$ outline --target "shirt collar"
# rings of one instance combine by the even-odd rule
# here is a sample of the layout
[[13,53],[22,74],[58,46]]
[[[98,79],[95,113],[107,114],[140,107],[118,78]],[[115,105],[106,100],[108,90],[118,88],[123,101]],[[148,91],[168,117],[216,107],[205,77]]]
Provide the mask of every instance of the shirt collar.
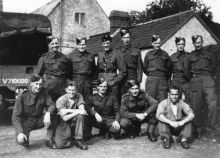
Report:
[[83,52],[79,52],[81,51],[77,50],[77,54],[79,57],[86,56],[87,53],[86,50]]
[[141,99],[142,97],[141,93],[142,94],[140,91],[139,93],[136,97],[131,95],[130,93],[129,98],[130,99],[128,100],[133,101],[137,99]]
[[57,53],[49,51],[49,58],[51,58],[52,59],[57,57],[60,56],[60,52],[55,52]]
[[201,55],[199,54],[204,54],[202,49],[200,50],[195,50],[195,52],[194,52],[196,56]]
[[185,56],[185,51],[179,52],[178,50],[177,52],[177,56],[178,58],[182,56]]
[[111,47],[109,50],[104,52],[105,53],[105,57],[107,57],[112,54],[113,50]]
[[161,53],[161,49],[158,50],[154,50],[153,48],[153,55],[160,55]]

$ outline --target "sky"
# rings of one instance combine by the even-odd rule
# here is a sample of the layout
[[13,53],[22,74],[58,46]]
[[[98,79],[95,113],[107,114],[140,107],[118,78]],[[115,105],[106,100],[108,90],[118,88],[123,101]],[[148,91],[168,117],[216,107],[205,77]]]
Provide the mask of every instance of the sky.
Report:
[[[145,10],[146,6],[146,4],[153,0],[96,0],[98,1],[100,5],[106,13],[108,16],[112,9],[113,10],[129,11],[134,10],[141,11]],[[29,13],[50,1],[52,0],[3,0],[3,9],[4,11],[13,12],[24,12]],[[203,1],[207,6],[211,7],[211,11],[213,12],[213,21],[220,23],[220,0],[203,0]]]

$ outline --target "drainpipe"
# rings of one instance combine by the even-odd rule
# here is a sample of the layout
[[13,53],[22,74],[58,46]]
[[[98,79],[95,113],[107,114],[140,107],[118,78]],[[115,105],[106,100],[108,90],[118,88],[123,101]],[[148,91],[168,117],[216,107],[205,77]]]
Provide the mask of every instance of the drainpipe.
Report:
[[62,33],[63,27],[62,23],[63,15],[63,11],[62,6],[63,8],[62,4],[63,6],[62,1],[63,0],[60,0],[60,48],[61,50],[62,40]]

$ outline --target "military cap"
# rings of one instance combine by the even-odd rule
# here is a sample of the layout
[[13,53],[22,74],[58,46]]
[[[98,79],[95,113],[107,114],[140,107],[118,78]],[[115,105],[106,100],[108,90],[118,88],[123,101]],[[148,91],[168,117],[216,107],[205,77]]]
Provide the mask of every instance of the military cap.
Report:
[[203,37],[200,35],[193,35],[192,38],[192,42],[195,43],[196,42],[198,38],[202,38],[201,39],[203,42]]
[[111,41],[112,39],[110,35],[108,34],[107,33],[106,35],[102,36],[102,40],[101,38],[102,42]]
[[152,42],[154,42],[158,40],[159,39],[160,39],[159,35],[152,35]]
[[132,87],[136,85],[139,86],[139,84],[137,80],[128,80],[128,85],[129,89]]
[[129,30],[130,29],[126,29],[124,28],[120,30],[120,34],[122,38],[125,34],[129,33],[130,34],[131,34]]
[[58,37],[54,36],[47,36],[46,39],[47,39],[47,43],[50,44],[52,40],[57,39],[59,42],[60,40]]
[[80,38],[76,38],[76,43],[77,45],[83,41],[84,39],[86,44],[87,43],[87,39],[84,37]]
[[180,42],[181,40],[184,41],[185,44],[185,38],[183,37],[177,37],[176,36],[175,41],[176,44]]
[[36,82],[40,80],[41,79],[43,78],[39,75],[35,74],[34,74],[30,76],[30,82]]
[[106,81],[107,82],[104,78],[100,77],[101,78],[98,78],[97,82],[97,86],[98,86],[104,82]]

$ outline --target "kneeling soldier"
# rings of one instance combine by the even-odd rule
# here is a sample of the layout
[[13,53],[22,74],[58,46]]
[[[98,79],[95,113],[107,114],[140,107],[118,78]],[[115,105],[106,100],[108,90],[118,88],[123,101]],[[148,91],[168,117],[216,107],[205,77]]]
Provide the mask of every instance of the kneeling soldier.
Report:
[[87,150],[88,149],[87,145],[84,144],[83,139],[85,135],[84,133],[85,129],[85,125],[86,117],[87,113],[84,108],[84,103],[85,105],[83,98],[81,94],[76,92],[76,82],[72,81],[74,82],[69,82],[65,90],[66,90],[66,94],[62,96],[57,100],[56,104],[57,110],[58,108],[58,113],[60,116],[60,123],[57,127],[56,132],[55,141],[58,148],[65,148],[71,146],[72,137],[74,136],[76,142],[76,146],[81,149],[83,150]]
[[161,138],[163,141],[163,147],[167,149],[171,147],[171,136],[174,135],[179,136],[181,141],[181,146],[186,149],[190,148],[189,147],[188,140],[191,136],[191,132],[192,124],[191,122],[194,117],[193,111],[192,110],[189,106],[189,105],[185,103],[181,100],[179,98],[179,90],[178,88],[173,86],[174,87],[171,87],[168,94],[168,98],[164,100],[160,103],[158,107],[156,116],[159,121],[159,130]]
[[123,129],[130,134],[130,138],[133,139],[137,133],[138,134],[140,132],[141,124],[144,123],[148,122],[149,126],[148,127],[148,137],[151,142],[153,142],[157,141],[157,138],[153,135],[154,132],[156,121],[155,113],[158,105],[157,101],[147,94],[147,93],[140,91],[138,84],[135,80],[131,80],[128,82],[130,87],[129,92],[124,95],[123,94],[121,105],[121,111],[120,109],[122,119],[121,120],[121,128]]
[[119,106],[117,101],[117,97],[107,91],[108,89],[108,85],[107,81],[101,78],[98,81],[97,85],[98,93],[93,95],[89,100],[88,105],[88,112],[92,115],[91,124],[92,126],[100,128],[100,133],[104,134],[106,139],[110,139],[111,137],[116,138],[118,138],[120,133],[120,125],[119,123],[120,119],[119,110]]
[[[52,100],[50,96],[44,91],[43,86],[43,82],[44,84],[42,77],[38,75],[33,75],[32,77],[31,75],[29,89],[24,91],[18,96],[16,100],[15,105],[13,112],[12,119],[13,124],[16,130],[17,136],[17,143],[26,147],[30,146],[29,145],[29,135],[32,130],[43,128],[45,125],[47,129],[46,146],[50,148],[56,148],[55,144],[53,142],[54,131],[54,127],[51,123],[52,119],[51,115],[54,114],[55,110],[55,104]],[[44,109],[46,109],[46,113],[45,114],[43,113]]]

